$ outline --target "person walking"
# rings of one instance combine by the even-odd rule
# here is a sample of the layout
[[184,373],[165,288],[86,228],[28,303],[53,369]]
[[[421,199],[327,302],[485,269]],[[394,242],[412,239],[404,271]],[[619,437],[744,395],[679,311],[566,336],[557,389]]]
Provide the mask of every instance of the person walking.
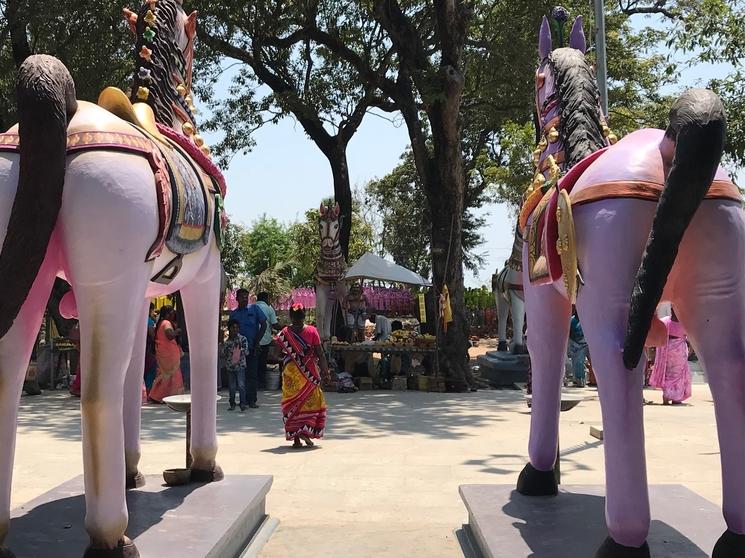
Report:
[[586,381],[585,362],[588,352],[588,346],[575,308],[570,320],[570,325],[568,351],[572,364],[573,382],[574,387],[586,387]]
[[273,331],[280,329],[275,311],[270,303],[270,295],[266,292],[260,292],[257,296],[257,300],[256,304],[263,312],[266,318],[267,327],[260,341],[260,347],[258,359],[258,382],[259,388],[265,388],[266,384],[267,362],[270,348],[273,341]]
[[184,392],[183,380],[180,367],[181,350],[176,340],[181,331],[173,325],[177,316],[173,306],[167,305],[161,308],[156,328],[155,346],[157,367],[156,376],[150,391],[150,399],[161,403],[164,397],[181,394]]
[[284,363],[281,404],[286,440],[293,440],[293,448],[302,447],[301,439],[309,448],[315,444],[310,440],[323,438],[327,414],[327,407],[321,387],[321,379],[330,380],[330,374],[318,331],[315,327],[304,324],[305,310],[302,304],[296,303],[290,309],[291,325],[283,328],[276,338],[276,342],[284,356]]
[[148,399],[157,373],[156,346],[155,340],[156,338],[156,326],[158,318],[158,311],[152,301],[149,306],[149,311],[147,320],[148,326],[146,341],[146,345],[144,371],[144,381]]
[[663,390],[663,405],[679,404],[691,397],[692,387],[692,380],[688,362],[688,349],[685,330],[678,320],[673,309],[671,316],[664,317],[660,320],[665,327],[667,333],[665,343],[660,346],[656,347],[654,366],[649,381],[649,386]]
[[240,325],[237,320],[231,319],[228,323],[228,338],[223,347],[223,355],[225,359],[229,385],[229,411],[233,411],[236,406],[235,398],[237,389],[239,393],[239,403],[241,412],[245,412],[247,403],[246,398],[246,376],[247,356],[249,352],[249,348],[247,340],[239,331]]
[[258,382],[258,367],[260,347],[260,342],[266,330],[267,324],[267,319],[262,310],[255,304],[249,305],[249,292],[241,287],[236,294],[238,308],[230,313],[229,320],[236,320],[239,324],[239,333],[246,338],[249,350],[246,366],[246,392],[247,400],[249,408],[258,408],[257,398]]

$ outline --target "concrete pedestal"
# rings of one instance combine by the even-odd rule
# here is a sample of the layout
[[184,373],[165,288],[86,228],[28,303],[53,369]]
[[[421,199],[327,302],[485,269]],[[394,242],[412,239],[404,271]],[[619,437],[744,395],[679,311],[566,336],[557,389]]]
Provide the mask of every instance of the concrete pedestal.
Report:
[[[605,520],[603,486],[562,486],[558,497],[526,497],[519,494],[510,485],[462,485],[459,491],[469,513],[468,531],[474,545],[484,558],[591,558],[607,534]],[[656,558],[708,558],[716,541],[726,528],[719,507],[679,485],[656,485],[649,487],[652,517],[649,541],[652,556]]]
[[[146,487],[126,492],[130,523],[125,533],[135,541],[142,558],[233,558],[257,555],[256,545],[266,541],[267,533],[277,524],[269,519],[265,512],[265,499],[272,483],[272,476],[226,476],[223,481],[208,484],[165,487],[161,476],[148,476]],[[57,487],[13,511],[7,545],[19,558],[80,558],[89,542],[84,527],[85,503],[83,493],[83,477],[79,476]]]
[[510,387],[516,383],[523,383],[527,382],[530,363],[530,358],[528,354],[514,354],[502,351],[491,351],[477,358],[481,377],[487,380],[495,387]]

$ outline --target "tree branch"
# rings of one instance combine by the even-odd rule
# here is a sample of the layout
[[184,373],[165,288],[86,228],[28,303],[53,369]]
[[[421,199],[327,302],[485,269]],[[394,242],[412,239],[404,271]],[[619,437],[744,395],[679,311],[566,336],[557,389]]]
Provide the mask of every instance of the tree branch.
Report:
[[296,89],[285,80],[272,71],[262,62],[249,52],[233,45],[223,39],[214,36],[198,27],[198,37],[210,48],[225,55],[243,62],[251,67],[258,78],[272,89],[276,95],[281,96],[282,101],[296,118],[306,132],[326,156],[333,151],[336,143],[336,138],[325,129],[322,122],[314,109],[310,107],[299,98]]
[[618,0],[619,8],[621,12],[629,16],[637,14],[659,14],[671,19],[681,19],[683,18],[682,14],[677,11],[665,8],[668,0],[656,0],[652,6],[638,6],[640,0],[625,0]]

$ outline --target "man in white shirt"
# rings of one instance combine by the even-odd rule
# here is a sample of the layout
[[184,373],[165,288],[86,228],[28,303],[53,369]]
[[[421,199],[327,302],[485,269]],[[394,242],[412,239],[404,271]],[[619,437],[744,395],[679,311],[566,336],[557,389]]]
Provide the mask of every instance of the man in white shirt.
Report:
[[268,292],[260,292],[257,296],[256,306],[258,306],[266,317],[267,326],[263,336],[260,341],[260,349],[258,367],[258,379],[259,387],[265,388],[267,365],[267,360],[270,346],[273,340],[273,332],[280,329],[275,311],[269,302],[270,296]]
[[386,341],[391,333],[391,324],[388,318],[374,310],[371,310],[369,317],[370,321],[375,324],[375,330],[373,336],[373,341]]

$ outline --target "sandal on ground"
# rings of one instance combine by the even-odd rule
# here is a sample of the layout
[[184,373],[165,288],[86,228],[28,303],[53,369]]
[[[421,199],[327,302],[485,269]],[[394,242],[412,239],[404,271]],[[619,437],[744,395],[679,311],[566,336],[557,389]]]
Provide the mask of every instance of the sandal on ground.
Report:
[[315,445],[313,441],[306,435],[300,437],[304,440],[307,447],[312,447]]
[[299,448],[303,448],[302,443],[299,438],[295,438],[293,443],[292,448],[296,449]]

